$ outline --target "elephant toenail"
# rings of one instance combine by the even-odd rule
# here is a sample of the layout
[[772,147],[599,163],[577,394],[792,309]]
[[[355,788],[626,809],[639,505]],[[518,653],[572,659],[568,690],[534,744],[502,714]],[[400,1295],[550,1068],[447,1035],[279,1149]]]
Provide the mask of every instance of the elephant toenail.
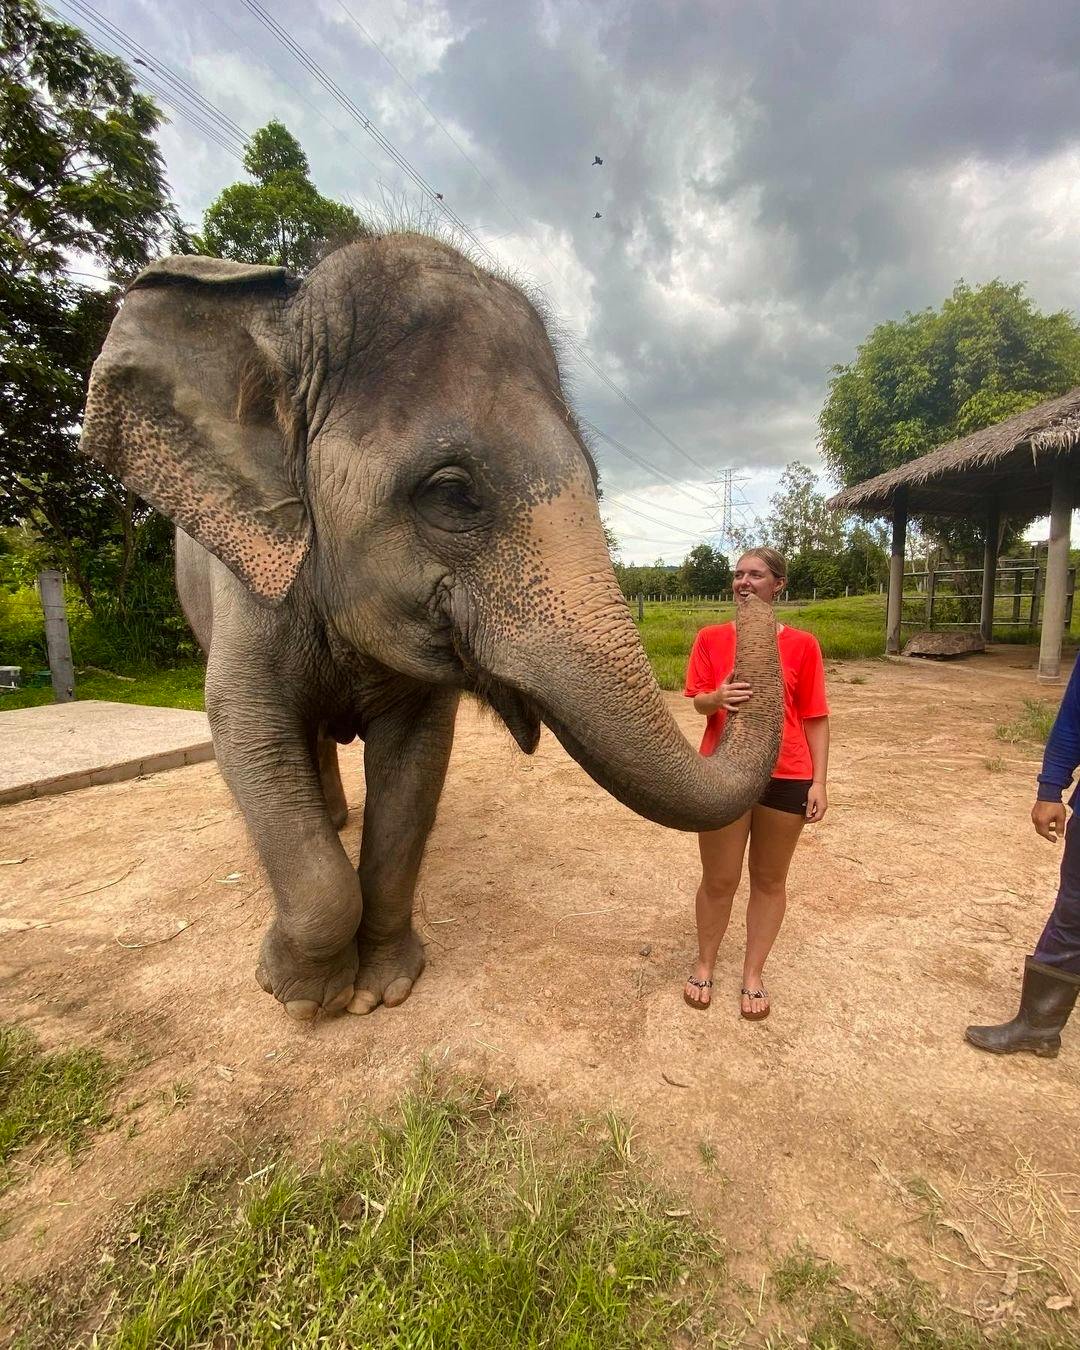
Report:
[[285,1010],[289,1016],[298,1021],[307,1022],[312,1021],[318,1013],[320,1005],[315,1000],[300,999],[288,1001],[284,1004]]

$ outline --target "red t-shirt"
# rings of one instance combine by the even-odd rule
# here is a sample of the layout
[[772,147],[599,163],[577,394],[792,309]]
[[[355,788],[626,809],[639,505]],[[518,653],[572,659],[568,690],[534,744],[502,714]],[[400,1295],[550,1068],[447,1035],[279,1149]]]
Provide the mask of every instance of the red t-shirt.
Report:
[[[779,754],[773,770],[773,777],[809,781],[813,775],[812,760],[802,725],[804,720],[828,715],[822,654],[816,638],[810,633],[785,625],[778,631],[778,648],[784,683],[784,723]],[[734,670],[736,647],[735,623],[704,627],[698,633],[689,659],[684,692],[689,697],[715,691]],[[708,717],[699,752],[704,756],[712,754],[720,739],[728,714],[723,708]]]

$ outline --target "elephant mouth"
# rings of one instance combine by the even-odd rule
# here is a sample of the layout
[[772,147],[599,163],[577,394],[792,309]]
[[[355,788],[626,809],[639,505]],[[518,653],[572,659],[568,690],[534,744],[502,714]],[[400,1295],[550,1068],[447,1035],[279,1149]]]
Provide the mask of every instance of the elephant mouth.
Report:
[[522,751],[530,756],[535,752],[540,738],[541,714],[537,706],[528,696],[491,674],[478,662],[467,635],[473,626],[468,622],[473,616],[472,608],[467,602],[463,605],[459,602],[456,615],[452,606],[448,606],[447,628],[451,649],[459,667],[466,687],[499,716]]
[[475,691],[499,716],[522,751],[529,755],[534,754],[539,741],[541,725],[541,715],[537,707],[529,698],[507,685],[497,680],[479,681]]

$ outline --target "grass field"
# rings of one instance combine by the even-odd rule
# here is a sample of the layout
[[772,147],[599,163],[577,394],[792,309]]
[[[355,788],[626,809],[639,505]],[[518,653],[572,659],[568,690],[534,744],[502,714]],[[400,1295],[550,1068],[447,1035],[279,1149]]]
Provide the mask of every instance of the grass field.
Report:
[[1075,1344],[1063,1322],[1045,1316],[1020,1339],[1006,1330],[987,1336],[978,1322],[946,1306],[897,1259],[866,1289],[805,1244],[773,1256],[767,1274],[751,1288],[731,1274],[724,1245],[685,1201],[658,1188],[630,1126],[613,1115],[555,1127],[529,1114],[513,1094],[473,1080],[442,1084],[429,1072],[392,1114],[325,1148],[321,1162],[302,1164],[285,1142],[251,1151],[151,1195],[117,1217],[82,1263],[0,1293],[0,1315],[21,1350],[51,1350],[58,1345],[144,1350],[160,1346],[223,1346],[254,1350],[353,1345],[521,1350],[696,1346],[735,1350],[754,1344],[772,1350],[975,1350],[989,1342],[1003,1350],[1063,1350]]
[[[880,656],[884,651],[885,596],[866,595],[777,606],[778,620],[816,635],[826,658],[843,660]],[[660,686],[667,690],[681,690],[689,651],[698,630],[705,625],[726,622],[735,616],[732,602],[646,602],[644,620],[639,626],[642,641]],[[111,673],[93,668],[77,672],[76,697],[198,709],[203,708],[203,667],[197,663],[170,670]],[[52,702],[52,690],[47,684],[0,695],[0,710]],[[1005,628],[995,631],[995,642],[1027,640],[1028,632]],[[1071,637],[1080,637],[1080,609],[1078,605]],[[636,602],[629,609],[636,621]]]

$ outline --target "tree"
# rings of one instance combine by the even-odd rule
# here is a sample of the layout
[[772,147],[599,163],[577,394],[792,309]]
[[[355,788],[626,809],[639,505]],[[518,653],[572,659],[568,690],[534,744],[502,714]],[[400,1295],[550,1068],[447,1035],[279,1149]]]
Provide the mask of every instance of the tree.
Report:
[[282,266],[300,274],[310,269],[327,241],[363,233],[362,223],[351,209],[322,196],[311,181],[308,160],[300,145],[281,122],[274,120],[253,134],[244,157],[244,166],[256,181],[228,186],[205,212],[202,236],[197,242],[201,252],[245,262]]
[[40,536],[54,562],[68,572],[92,608],[106,596],[122,605],[150,510],[102,469],[75,456],[77,433],[91,364],[104,339],[115,308],[117,290],[83,285],[64,273],[72,254],[84,254],[119,282],[150,260],[164,235],[178,228],[153,133],[161,117],[152,101],[135,91],[131,74],[122,62],[95,49],[77,29],[44,16],[34,0],[2,0],[0,11],[0,291],[0,524],[26,523]]
[[703,543],[694,547],[684,559],[677,574],[677,589],[681,595],[723,594],[731,589],[733,576],[731,568],[726,557],[710,545]]
[[770,498],[770,513],[766,523],[767,543],[786,557],[817,551],[838,553],[844,548],[845,518],[827,507],[825,495],[817,490],[817,476],[811,468],[799,462],[791,462],[781,475],[778,492]]
[[[835,367],[819,422],[821,450],[832,475],[846,487],[903,464],[952,439],[980,429],[1080,383],[1080,328],[1066,311],[1042,314],[1024,293],[1024,287],[994,280],[978,288],[960,281],[939,310],[929,309],[878,325],[858,349],[853,363]],[[982,554],[978,523],[923,519],[922,525],[955,555]]]

